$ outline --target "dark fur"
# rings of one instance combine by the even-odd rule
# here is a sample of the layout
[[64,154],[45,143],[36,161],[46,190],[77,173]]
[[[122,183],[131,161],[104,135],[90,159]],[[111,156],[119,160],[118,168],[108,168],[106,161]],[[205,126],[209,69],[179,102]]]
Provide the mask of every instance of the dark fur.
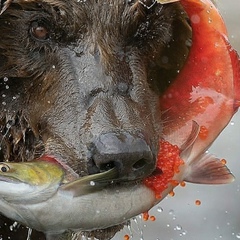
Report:
[[[158,152],[158,142],[161,132],[161,114],[159,110],[159,97],[166,87],[172,82],[187,58],[189,47],[186,43],[190,41],[191,31],[180,5],[176,3],[162,6],[156,3],[151,6],[154,1],[147,1],[143,4],[137,1],[109,0],[91,0],[79,2],[75,0],[40,0],[26,1],[16,0],[11,3],[0,16],[0,92],[1,100],[0,123],[1,161],[28,161],[38,157],[45,153],[56,156],[68,170],[69,175],[74,175],[73,171],[80,176],[89,175],[89,169],[94,169],[94,164],[91,160],[91,144],[97,136],[103,133],[123,131],[133,134],[140,132],[146,134],[153,148]],[[31,33],[31,23],[39,21],[48,28],[49,38],[41,41],[35,38]],[[5,240],[10,234],[12,239],[21,239],[15,236],[24,236],[25,229],[19,228],[14,232],[9,231],[0,221],[0,236]],[[110,229],[95,231],[89,234],[100,239],[110,239],[122,226],[118,226]],[[45,239],[35,232],[33,239]],[[124,83],[125,88],[121,90],[119,83]]]

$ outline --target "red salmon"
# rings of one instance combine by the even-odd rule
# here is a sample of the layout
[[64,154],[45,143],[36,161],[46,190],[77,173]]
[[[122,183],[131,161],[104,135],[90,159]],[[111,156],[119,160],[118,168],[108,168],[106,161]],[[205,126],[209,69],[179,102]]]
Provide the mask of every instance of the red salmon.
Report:
[[208,148],[229,122],[239,106],[240,98],[240,67],[239,58],[237,54],[230,45],[227,38],[227,32],[222,18],[216,8],[210,0],[180,0],[181,3],[188,15],[191,23],[193,33],[192,40],[192,46],[186,64],[180,72],[177,78],[170,86],[161,98],[161,109],[163,112],[163,133],[164,139],[180,147],[188,138],[192,128],[193,119],[200,127],[199,137],[194,144],[188,160],[189,161],[201,154]]
[[[157,198],[161,199],[171,192],[173,188],[183,181],[212,184],[219,184],[232,182],[234,178],[224,164],[217,158],[211,155],[204,153],[229,122],[239,106],[240,98],[240,61],[236,52],[231,47],[228,41],[226,28],[222,18],[216,8],[210,0],[180,0],[181,3],[189,17],[193,33],[191,49],[186,63],[176,79],[169,87],[161,98],[161,109],[163,113],[163,137],[164,141],[161,141],[156,174],[146,179],[145,184],[149,187],[154,190]],[[172,2],[172,0],[166,1],[164,3]]]

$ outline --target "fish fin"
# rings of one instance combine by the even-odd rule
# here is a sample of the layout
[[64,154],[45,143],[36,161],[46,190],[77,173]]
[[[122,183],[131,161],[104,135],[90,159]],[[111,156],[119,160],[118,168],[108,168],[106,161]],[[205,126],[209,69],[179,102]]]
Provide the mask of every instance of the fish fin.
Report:
[[192,129],[190,134],[186,141],[182,145],[180,148],[181,153],[180,155],[181,159],[182,159],[186,162],[188,161],[186,160],[190,158],[189,157],[192,151],[193,146],[195,142],[198,137],[199,131],[200,131],[200,127],[198,123],[196,121],[192,121]]
[[192,129],[190,134],[187,140],[182,145],[180,148],[181,152],[184,154],[185,151],[189,151],[190,150],[191,152],[192,147],[198,136],[200,129],[200,128],[199,124],[195,121],[193,119],[192,124]]
[[71,195],[72,197],[76,197],[90,193],[101,190],[102,189],[106,186],[110,184],[116,178],[118,174],[117,168],[113,168],[108,171],[83,177],[79,179],[65,184],[61,186],[60,185],[59,192],[61,193],[68,194],[66,195]]
[[191,165],[191,162],[189,166],[189,171],[184,179],[184,181],[190,182],[192,183],[209,184],[225,184],[233,182],[235,178],[234,177],[230,171],[220,160],[220,159],[212,155],[206,154],[202,154],[198,159],[198,161],[193,161]]

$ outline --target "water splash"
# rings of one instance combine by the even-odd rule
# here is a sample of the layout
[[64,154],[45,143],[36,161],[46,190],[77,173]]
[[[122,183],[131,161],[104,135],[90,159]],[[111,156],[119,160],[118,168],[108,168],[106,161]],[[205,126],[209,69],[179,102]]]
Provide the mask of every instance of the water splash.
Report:
[[31,240],[32,230],[31,228],[28,228],[28,232],[27,239],[25,240]]

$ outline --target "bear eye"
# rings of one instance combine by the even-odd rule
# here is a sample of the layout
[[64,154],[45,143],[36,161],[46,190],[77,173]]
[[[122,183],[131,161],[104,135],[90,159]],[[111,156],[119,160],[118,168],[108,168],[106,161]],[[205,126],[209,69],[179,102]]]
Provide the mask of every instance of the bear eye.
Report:
[[34,21],[31,23],[30,30],[30,34],[36,39],[42,41],[48,40],[49,38],[49,29],[47,25],[47,24],[42,21]]
[[3,172],[4,173],[9,171],[10,169],[10,167],[8,165],[4,164],[0,164],[0,172]]

